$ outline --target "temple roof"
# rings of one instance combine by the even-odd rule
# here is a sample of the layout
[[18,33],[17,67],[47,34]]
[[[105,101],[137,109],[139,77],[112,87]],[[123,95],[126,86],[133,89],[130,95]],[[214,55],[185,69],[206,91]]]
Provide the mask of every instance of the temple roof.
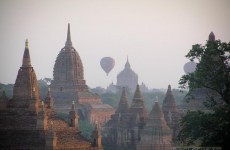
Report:
[[209,40],[211,41],[215,41],[215,36],[213,32],[212,31],[209,35]]
[[128,111],[129,106],[128,102],[128,98],[127,94],[126,89],[127,88],[123,87],[122,93],[118,107],[116,111],[116,113],[122,113]]
[[138,78],[136,73],[131,69],[131,66],[127,58],[127,62],[126,62],[124,70],[123,70],[116,76],[120,77],[118,76],[124,76],[129,75],[130,76],[137,77]]
[[127,59],[127,61],[125,65],[125,68],[130,69],[131,67],[131,66],[128,60],[128,56]]
[[22,67],[32,67],[31,64],[30,56],[28,44],[28,39],[26,39],[25,46],[25,48],[22,62]]
[[57,57],[55,62],[53,74],[54,78],[53,82],[51,83],[51,87],[53,87],[56,85],[55,84],[59,86],[58,88],[63,87],[63,88],[67,87],[71,87],[74,83],[76,89],[77,88],[79,84],[81,88],[82,86],[84,90],[89,88],[85,85],[84,74],[84,70],[82,62],[80,57],[78,53],[72,45],[70,31],[70,24],[68,24],[67,37],[67,39],[64,47],[59,53]]
[[162,118],[164,115],[160,107],[158,100],[158,98],[156,98],[156,100],[154,104],[150,113],[149,118]]
[[68,47],[72,47],[71,35],[70,30],[70,24],[68,24],[67,38],[65,46]]
[[[22,62],[22,66],[19,70],[17,76],[14,86],[13,93],[13,98],[14,106],[17,107],[27,107],[28,103],[28,102],[25,101],[33,98],[34,99],[35,97],[36,101],[36,104],[34,104],[35,110],[38,111],[38,105],[37,105],[39,101],[39,89],[38,82],[36,77],[35,70],[32,68],[28,45],[28,40],[26,40],[25,44],[25,48],[23,57]],[[19,102],[19,100],[23,100],[23,102]],[[25,102],[25,106],[23,103]]]
[[157,99],[153,105],[152,109],[149,115],[146,126],[160,127],[164,128],[168,130],[169,129],[167,125],[165,120],[164,115],[161,108],[160,107],[158,100]]
[[127,61],[125,65],[125,67],[117,76],[117,84],[115,85],[123,87],[127,87],[132,90],[130,91],[133,92],[134,92],[137,84],[138,84],[138,75],[132,70],[129,62],[127,58]]
[[134,94],[132,103],[131,108],[133,104],[141,102],[142,103],[144,103],[143,97],[141,93],[139,83],[136,88],[136,90]]
[[171,85],[168,85],[168,87],[165,98],[164,98],[162,107],[163,111],[166,111],[177,112],[176,103],[176,102],[171,89]]
[[110,105],[106,104],[89,104],[89,107],[91,107],[93,111],[94,110],[100,110],[105,111],[113,109]]
[[135,117],[138,115],[140,116],[138,117],[142,117],[146,119],[147,117],[147,111],[145,107],[143,97],[140,91],[140,88],[138,84],[136,87],[136,91],[135,91],[133,99],[131,105],[130,110],[130,114],[132,114],[134,118]]

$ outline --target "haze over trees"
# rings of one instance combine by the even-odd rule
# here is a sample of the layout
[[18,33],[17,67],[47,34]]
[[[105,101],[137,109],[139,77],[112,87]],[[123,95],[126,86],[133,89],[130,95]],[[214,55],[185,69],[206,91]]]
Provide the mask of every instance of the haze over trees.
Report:
[[[117,108],[120,98],[121,94],[121,92],[113,93],[109,93],[105,91],[105,89],[97,87],[98,88],[94,88],[90,89],[93,93],[98,93],[100,96],[104,104],[105,103],[110,105],[114,108]],[[158,97],[159,101],[159,102],[161,105],[165,96],[166,90],[167,89],[154,89],[150,92],[146,93],[142,93],[145,103],[147,109],[149,112],[152,108],[153,103],[156,96]],[[51,80],[50,78],[45,78],[43,79],[39,79],[38,82],[39,86],[40,94],[41,99],[44,99],[46,97],[47,93]],[[4,90],[5,91],[7,96],[10,98],[12,97],[13,89],[14,84],[4,84],[0,83],[0,92]],[[184,98],[186,94],[186,92],[180,92],[180,90],[178,89],[172,89],[172,91],[176,101],[176,104],[179,105],[182,101]],[[129,100],[130,104],[133,98],[133,93],[128,92],[128,93]]]
[[196,69],[193,73],[188,74],[182,76],[179,82],[181,88],[184,89],[189,88],[189,92],[187,96],[189,100],[191,91],[198,88],[205,88],[210,91],[207,95],[204,105],[209,111],[206,112],[202,111],[189,111],[182,119],[181,124],[182,128],[179,134],[178,138],[183,145],[188,145],[213,146],[217,146],[222,147],[223,150],[230,150],[230,145],[229,141],[230,137],[230,67],[229,63],[230,59],[230,43],[221,42],[220,40],[215,40],[215,35],[211,32],[209,39],[205,45],[196,44],[192,46],[192,48],[186,56],[186,57],[192,61],[198,61]]

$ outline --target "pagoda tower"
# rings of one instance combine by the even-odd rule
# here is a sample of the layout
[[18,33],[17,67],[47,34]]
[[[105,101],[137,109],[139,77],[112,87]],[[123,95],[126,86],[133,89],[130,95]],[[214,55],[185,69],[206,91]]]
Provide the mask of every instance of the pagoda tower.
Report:
[[215,41],[215,35],[212,31],[209,35],[209,41]]
[[67,39],[64,48],[62,48],[57,57],[55,63],[53,73],[53,79],[51,83],[51,89],[52,95],[54,99],[54,109],[56,112],[67,113],[69,112],[69,107],[74,100],[77,105],[77,111],[79,115],[80,119],[87,120],[94,124],[96,120],[101,125],[110,119],[111,114],[114,114],[114,110],[111,106],[107,104],[103,104],[99,95],[95,93],[91,93],[88,88],[84,79],[84,70],[82,62],[80,57],[78,53],[72,44],[70,30],[70,24],[68,24]]
[[88,88],[85,82],[84,77],[84,70],[82,62],[80,57],[78,53],[74,47],[72,45],[70,30],[70,24],[68,24],[67,37],[67,39],[64,48],[62,48],[57,57],[55,63],[53,73],[53,80],[51,83],[51,90],[53,94],[55,100],[62,99],[63,101],[66,100],[70,100],[70,105],[74,97],[76,97],[76,93],[79,91],[88,91]]
[[22,63],[22,65],[19,70],[17,76],[16,81],[14,85],[13,92],[13,97],[12,102],[10,105],[11,107],[16,108],[20,108],[29,109],[29,110],[37,113],[39,110],[40,99],[39,96],[39,88],[35,72],[31,64],[30,53],[29,54],[28,40],[26,40],[25,44],[25,48]]
[[141,134],[141,139],[139,143],[137,145],[137,150],[171,150],[171,135],[170,128],[168,127],[164,117],[164,115],[161,109],[157,99],[154,104],[152,109],[149,115],[146,125],[142,131]]
[[172,135],[173,141],[174,142],[176,141],[176,137],[179,131],[179,119],[180,117],[179,112],[176,106],[175,98],[174,97],[171,89],[171,85],[168,85],[168,89],[167,90],[166,95],[163,101],[162,108],[166,122],[167,122],[167,124],[171,130],[172,131]]
[[119,103],[118,107],[116,111],[116,115],[117,113],[121,115],[122,115],[128,112],[129,107],[128,100],[127,92],[125,87],[123,87],[122,92],[122,93]]
[[148,115],[147,113],[146,106],[145,108],[143,97],[141,93],[139,85],[136,86],[136,91],[135,91],[133,99],[129,110],[129,114],[133,114],[129,117],[131,117],[131,120],[132,124],[131,122],[132,126],[136,120],[139,119],[139,120],[141,124],[141,126],[144,126],[145,123]]
[[138,76],[131,68],[131,66],[127,57],[127,63],[126,61],[125,67],[117,76],[117,83],[116,85],[120,87],[127,87],[129,91],[133,93],[134,92],[135,92],[136,85],[138,84]]

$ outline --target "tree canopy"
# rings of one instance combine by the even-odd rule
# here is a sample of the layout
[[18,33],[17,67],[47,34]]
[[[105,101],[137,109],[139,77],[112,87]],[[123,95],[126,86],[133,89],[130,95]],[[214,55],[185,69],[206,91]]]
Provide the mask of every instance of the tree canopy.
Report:
[[182,76],[179,82],[180,88],[184,89],[189,88],[188,96],[191,91],[197,88],[205,88],[209,90],[206,100],[204,104],[210,111],[206,112],[200,111],[190,111],[182,118],[181,125],[182,128],[178,136],[179,141],[187,145],[215,146],[220,146],[224,149],[230,149],[230,144],[228,141],[230,138],[230,64],[230,43],[221,42],[220,40],[215,40],[215,37],[213,33],[211,33],[207,42],[204,46],[200,44],[193,45],[192,48],[186,56],[186,57],[192,61],[198,61],[197,64],[196,70],[192,73],[187,74]]

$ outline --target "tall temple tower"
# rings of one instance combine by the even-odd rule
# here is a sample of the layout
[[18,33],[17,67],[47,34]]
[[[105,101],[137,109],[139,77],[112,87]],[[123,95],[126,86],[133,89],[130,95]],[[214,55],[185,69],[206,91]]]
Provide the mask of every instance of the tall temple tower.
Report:
[[118,107],[116,111],[116,114],[118,114],[122,116],[128,112],[129,106],[128,102],[128,98],[126,90],[125,86],[124,88],[123,86],[122,93],[119,103]]
[[39,110],[40,99],[39,98],[39,89],[37,80],[35,72],[31,64],[30,53],[29,54],[28,40],[26,40],[25,44],[25,48],[22,63],[22,65],[19,70],[13,90],[13,97],[11,105],[12,108],[26,108],[37,113]]
[[180,124],[179,126],[180,121],[180,117],[179,112],[176,106],[175,98],[174,97],[171,89],[171,85],[168,85],[168,89],[167,90],[166,95],[163,101],[162,108],[166,122],[167,122],[167,124],[171,130],[172,132],[172,139],[174,143],[175,143],[177,135],[179,132]]
[[141,137],[141,133],[146,123],[148,116],[144,103],[144,102],[140,89],[139,85],[137,85],[136,88],[132,102],[130,107],[129,108],[127,94],[125,88],[123,88],[123,89],[119,105],[114,115],[112,115],[111,119],[106,125],[107,135],[105,144],[108,145],[111,150],[130,149],[136,149],[136,144],[140,141]]
[[141,134],[141,139],[139,143],[138,142],[136,150],[171,150],[171,135],[170,128],[168,127],[164,117],[164,115],[161,109],[157,99],[154,104],[152,109],[149,115],[146,125],[143,130]]
[[107,104],[103,104],[99,95],[95,93],[91,93],[88,88],[84,79],[84,70],[82,62],[80,57],[77,51],[72,45],[71,37],[70,32],[70,24],[68,24],[67,39],[64,48],[62,48],[57,57],[55,62],[53,74],[53,79],[51,83],[51,91],[55,101],[54,106],[55,111],[60,112],[69,113],[69,107],[74,100],[77,105],[78,112],[80,119],[84,119],[88,120],[92,123],[98,122],[100,125],[110,119],[111,114],[113,114],[115,110],[111,106]]
[[70,31],[70,24],[68,24],[67,39],[64,48],[62,48],[57,57],[55,63],[53,73],[53,80],[51,84],[51,90],[55,99],[70,100],[71,100],[72,103],[73,97],[76,97],[76,93],[79,91],[88,91],[88,88],[85,82],[84,78],[84,74],[83,65],[80,57],[78,53],[74,47],[73,48],[71,38]]
[[126,62],[124,70],[121,71],[117,76],[117,84],[115,84],[119,87],[128,87],[131,92],[135,92],[136,85],[138,84],[138,76],[131,68],[131,66],[128,60],[128,59],[127,57],[127,62]]
[[138,123],[138,126],[142,128],[145,124],[148,116],[146,108],[144,104],[144,100],[142,95],[140,89],[139,85],[136,86],[136,91],[135,91],[133,99],[130,107],[129,112],[131,116],[131,120],[130,120],[132,125],[136,123],[137,125]]

